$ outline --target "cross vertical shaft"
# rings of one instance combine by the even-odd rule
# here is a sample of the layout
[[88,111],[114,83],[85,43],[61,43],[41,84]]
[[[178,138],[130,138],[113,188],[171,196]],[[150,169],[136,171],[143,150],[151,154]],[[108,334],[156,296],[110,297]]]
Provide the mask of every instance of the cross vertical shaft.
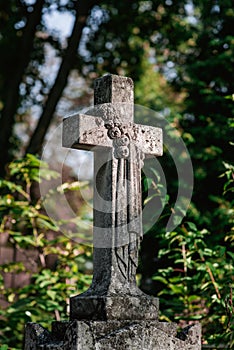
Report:
[[[95,290],[103,295],[110,294],[116,294],[133,293],[140,292],[136,285],[135,276],[137,271],[131,271],[129,246],[130,242],[127,224],[128,217],[128,201],[134,200],[126,194],[126,190],[127,185],[122,177],[129,177],[126,161],[115,157],[115,149],[113,147],[103,152],[94,152],[94,228],[94,268],[93,283]],[[109,75],[96,80],[94,92],[94,104],[106,107],[106,125],[112,123],[114,129],[116,124],[126,124],[133,123],[133,109],[134,105],[133,88],[133,83],[131,79],[123,77]],[[135,169],[134,179],[138,185],[138,197],[139,203],[137,203],[138,213],[140,219],[141,201],[140,176],[141,168]],[[134,261],[138,260],[138,249],[130,254],[135,255]],[[118,111],[116,116],[112,114],[112,109],[113,105]],[[132,237],[133,241],[136,241],[137,237]],[[132,247],[137,242],[131,242]],[[138,220],[139,226],[142,220]]]

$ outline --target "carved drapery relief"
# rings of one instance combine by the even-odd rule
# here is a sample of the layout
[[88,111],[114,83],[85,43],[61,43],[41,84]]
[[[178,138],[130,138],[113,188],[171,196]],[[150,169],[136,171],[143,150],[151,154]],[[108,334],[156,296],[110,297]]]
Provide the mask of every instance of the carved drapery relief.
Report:
[[104,126],[108,129],[107,135],[113,140],[113,154],[117,161],[117,169],[114,181],[116,185],[115,212],[115,253],[119,271],[126,281],[131,283],[135,283],[136,270],[138,265],[138,253],[143,233],[142,231],[141,184],[141,169],[143,166],[144,154],[134,143],[132,139],[132,126],[111,121],[107,121]]

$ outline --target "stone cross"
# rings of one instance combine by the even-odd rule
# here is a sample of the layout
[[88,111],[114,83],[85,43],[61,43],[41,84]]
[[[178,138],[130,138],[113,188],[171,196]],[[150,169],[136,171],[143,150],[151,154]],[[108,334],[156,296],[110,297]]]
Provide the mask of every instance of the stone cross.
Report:
[[116,320],[123,319],[157,319],[158,311],[158,299],[149,297],[139,290],[136,284],[136,271],[138,263],[138,253],[140,242],[142,238],[142,208],[141,185],[141,170],[145,156],[162,156],[162,129],[134,123],[134,104],[133,81],[129,78],[113,75],[107,75],[95,81],[94,96],[94,107],[85,114],[77,114],[64,119],[63,130],[63,146],[83,150],[90,150],[94,152],[94,227],[93,231],[94,239],[94,268],[92,286],[84,293],[70,299],[70,319]]

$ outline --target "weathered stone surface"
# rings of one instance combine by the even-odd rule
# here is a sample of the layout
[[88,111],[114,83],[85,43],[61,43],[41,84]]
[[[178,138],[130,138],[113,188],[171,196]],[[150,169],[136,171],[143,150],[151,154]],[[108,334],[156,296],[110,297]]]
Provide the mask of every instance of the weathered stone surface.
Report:
[[[165,350],[201,350],[201,330],[199,325],[194,325],[189,330],[186,339],[182,340],[177,337],[176,323],[166,323],[154,321],[132,321],[126,320],[124,321],[87,321],[55,322],[50,338],[50,342],[46,344],[39,339],[32,338],[30,342],[25,350],[37,350],[41,349],[48,350],[58,349],[65,350],[107,350],[111,349],[120,350]],[[54,330],[64,328],[61,332],[64,336],[62,341],[57,339],[58,335]],[[27,332],[32,333],[36,325],[31,323],[27,325]]]
[[127,103],[134,104],[134,86],[132,78],[109,74],[95,80],[94,87],[94,104],[97,105],[108,103],[114,104],[117,103]]
[[88,111],[85,115],[74,115],[64,120],[63,145],[72,148],[94,150],[94,268],[92,284],[88,291],[70,299],[71,319],[157,319],[158,309],[158,299],[150,298],[137,288],[135,277],[138,260],[138,252],[143,233],[142,228],[141,208],[142,204],[141,195],[141,170],[145,156],[157,156],[162,155],[162,130],[154,127],[135,124],[133,120],[134,103],[133,92],[133,83],[130,78],[108,75],[95,81],[94,99],[96,106]]
[[161,350],[165,349],[172,350],[199,350],[201,349],[201,345],[200,332],[199,327],[195,326],[193,330],[188,336],[185,342],[180,340],[174,335],[170,335],[167,331],[166,333],[167,328],[163,326],[161,330],[160,324],[151,323],[147,322],[142,322],[129,325],[121,328],[103,337],[98,339],[94,345],[93,349],[103,350],[114,349],[122,350],[126,349],[130,350],[136,350],[140,349],[145,350]]
[[[63,146],[69,148],[88,150],[92,150],[95,146],[95,151],[101,150],[103,148],[113,148],[113,140],[108,135],[108,130],[105,126],[105,121],[102,117],[92,116],[96,114],[101,115],[96,110],[97,107],[88,111],[93,115],[76,114],[64,119],[63,126]],[[121,125],[124,133],[130,135],[131,139],[139,149],[148,156],[162,156],[162,129],[154,127],[139,124],[127,123],[122,123]],[[112,119],[114,114],[110,114],[108,120]],[[106,109],[105,105],[101,112]]]
[[[77,297],[71,298],[71,312],[70,319],[85,320],[83,319],[90,320],[158,320],[159,302],[158,298],[154,298],[146,295],[136,296],[132,296],[126,295],[124,296],[119,296],[109,297],[111,296],[103,297],[97,296]],[[141,310],[141,313],[138,311]]]
[[36,350],[38,349],[40,345],[44,345],[44,344],[53,342],[52,335],[44,328],[41,325],[33,323],[29,323],[26,325],[25,334],[25,345],[24,349],[27,350]]
[[64,119],[63,124],[63,146],[69,148],[74,148],[88,150],[92,149],[92,147],[105,147],[112,148],[112,143],[111,139],[107,137],[107,130],[104,125],[102,118],[79,114]]

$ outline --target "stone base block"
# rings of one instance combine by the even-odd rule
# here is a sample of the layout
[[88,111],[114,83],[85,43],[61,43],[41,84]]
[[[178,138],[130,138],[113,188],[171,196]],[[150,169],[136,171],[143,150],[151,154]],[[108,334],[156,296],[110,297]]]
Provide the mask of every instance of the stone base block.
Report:
[[42,327],[34,323],[27,324],[25,338],[25,350],[120,350],[201,350],[201,332],[200,325],[196,325],[187,327],[181,332],[177,334],[177,326],[173,323],[167,323],[155,321],[79,321],[75,320],[68,322],[55,322],[52,327],[52,332],[50,333]]
[[101,321],[109,320],[158,320],[159,304],[159,299],[145,295],[146,296],[113,296],[115,297],[109,296],[92,296],[84,297],[80,295],[70,298],[70,320],[103,320]]

